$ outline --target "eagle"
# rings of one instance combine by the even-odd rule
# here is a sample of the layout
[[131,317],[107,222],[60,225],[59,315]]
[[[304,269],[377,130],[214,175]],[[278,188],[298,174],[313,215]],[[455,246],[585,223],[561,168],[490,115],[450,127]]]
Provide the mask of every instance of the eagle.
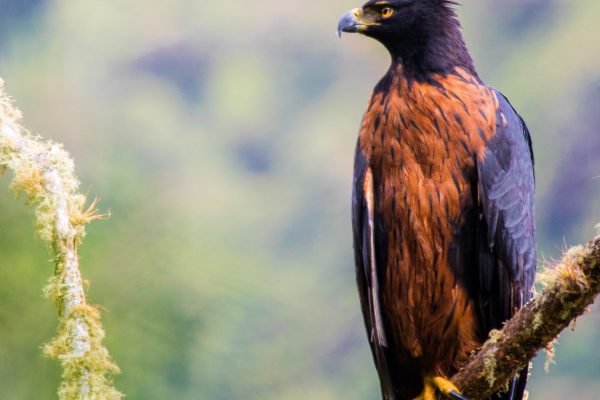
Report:
[[[379,41],[391,54],[391,66],[374,88],[360,127],[355,156],[352,202],[353,236],[357,282],[367,334],[385,400],[434,400],[439,393],[455,399],[466,399],[449,379],[485,340],[531,298],[536,265],[536,246],[534,216],[534,159],[530,134],[526,125],[505,96],[485,84],[478,76],[462,35],[454,0],[370,0],[361,7],[349,11],[338,20],[338,32],[356,32]],[[492,399],[521,400],[524,395],[528,371],[524,369],[513,379],[504,392],[496,394]]]

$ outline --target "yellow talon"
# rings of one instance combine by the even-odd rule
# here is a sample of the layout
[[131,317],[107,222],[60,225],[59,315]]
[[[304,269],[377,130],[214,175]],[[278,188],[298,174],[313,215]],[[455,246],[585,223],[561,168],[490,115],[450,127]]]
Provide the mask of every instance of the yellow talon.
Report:
[[426,380],[424,383],[424,388],[422,392],[415,400],[436,400],[436,390],[434,386]]
[[434,377],[430,380],[432,381],[434,386],[442,393],[447,396],[450,396],[452,391],[453,392],[457,394],[460,394],[460,391],[453,383],[446,379],[442,377]]
[[453,395],[460,395],[459,389],[451,382],[447,379],[439,376],[432,377],[428,377],[424,378],[424,388],[422,392],[415,400],[436,400],[436,391],[439,390],[443,394],[448,397],[454,397]]

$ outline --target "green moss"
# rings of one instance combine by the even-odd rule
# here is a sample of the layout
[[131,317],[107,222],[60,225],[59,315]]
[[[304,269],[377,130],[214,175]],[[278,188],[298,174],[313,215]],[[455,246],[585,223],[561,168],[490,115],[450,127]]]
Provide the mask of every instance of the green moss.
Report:
[[[484,360],[484,367],[481,372],[481,376],[485,377],[489,385],[492,386],[496,383],[496,378],[495,373],[497,365],[497,360],[493,352],[488,353]],[[490,332],[488,341],[486,343],[490,345],[498,344],[503,338],[503,333],[499,330],[492,330]]]
[[489,343],[495,344],[500,342],[499,341],[502,339],[503,335],[501,331],[499,330],[491,330],[489,334]]
[[541,311],[538,311],[535,315],[533,321],[532,327],[532,331],[537,331],[542,325],[544,320],[542,315]]
[[589,283],[579,267],[585,250],[582,246],[574,246],[566,251],[561,260],[552,267],[544,269],[537,277],[537,281],[546,288],[559,287],[562,292],[567,293],[579,292],[585,290],[589,287]]
[[484,361],[484,368],[482,371],[482,375],[485,376],[486,380],[491,387],[496,383],[496,378],[495,374],[497,361],[493,353],[489,353],[486,357]]
[[[112,381],[107,375],[119,373],[119,369],[112,361],[106,349],[102,346],[101,342],[105,335],[100,323],[100,318],[98,310],[88,305],[72,307],[70,317],[61,322],[59,333],[55,339],[44,347],[44,351],[48,356],[59,359],[63,369],[63,381],[59,389],[59,398],[64,399],[79,399],[82,392],[88,392],[87,398],[114,399],[121,399],[121,394],[112,387]],[[76,331],[76,324],[84,324],[87,328],[88,336],[85,341],[89,346],[83,357],[71,355],[71,350],[74,346],[73,341],[78,339],[72,337],[71,332]]]
[[55,275],[51,277],[46,285],[43,290],[44,296],[52,300],[55,304],[58,310],[62,309],[62,300],[64,297],[66,291],[66,287],[60,277]]

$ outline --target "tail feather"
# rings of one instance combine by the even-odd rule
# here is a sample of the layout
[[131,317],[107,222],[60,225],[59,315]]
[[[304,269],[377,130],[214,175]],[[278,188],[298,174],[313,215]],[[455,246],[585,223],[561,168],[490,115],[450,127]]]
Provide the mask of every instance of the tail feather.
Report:
[[508,392],[498,393],[489,400],[523,400],[526,386],[529,372],[529,368],[524,368],[519,372],[519,376],[513,379],[510,384]]
[[518,378],[514,380],[515,384],[515,391],[514,396],[509,399],[511,400],[522,400],[524,397],[528,376],[529,372],[529,368],[527,367],[520,371],[520,373]]

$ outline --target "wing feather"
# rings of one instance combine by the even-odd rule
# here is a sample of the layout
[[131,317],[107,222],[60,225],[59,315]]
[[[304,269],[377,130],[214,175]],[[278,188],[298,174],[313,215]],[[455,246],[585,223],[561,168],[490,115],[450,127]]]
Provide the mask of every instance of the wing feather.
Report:
[[[536,247],[534,214],[535,188],[534,163],[530,134],[525,124],[504,96],[498,93],[499,103],[496,134],[487,147],[483,159],[478,160],[478,190],[481,212],[478,232],[479,295],[479,314],[482,330],[486,334],[492,329],[497,329],[531,298],[536,266]],[[518,378],[512,382],[509,392],[499,395],[500,399],[522,399],[527,376],[527,370],[523,370]]]
[[387,341],[383,321],[380,299],[380,283],[382,252],[384,247],[376,234],[377,229],[373,175],[358,147],[355,160],[354,183],[352,205],[352,216],[357,284],[358,286],[362,310],[370,345],[381,383],[384,400],[395,400],[395,396],[391,371],[392,369],[388,359]]

